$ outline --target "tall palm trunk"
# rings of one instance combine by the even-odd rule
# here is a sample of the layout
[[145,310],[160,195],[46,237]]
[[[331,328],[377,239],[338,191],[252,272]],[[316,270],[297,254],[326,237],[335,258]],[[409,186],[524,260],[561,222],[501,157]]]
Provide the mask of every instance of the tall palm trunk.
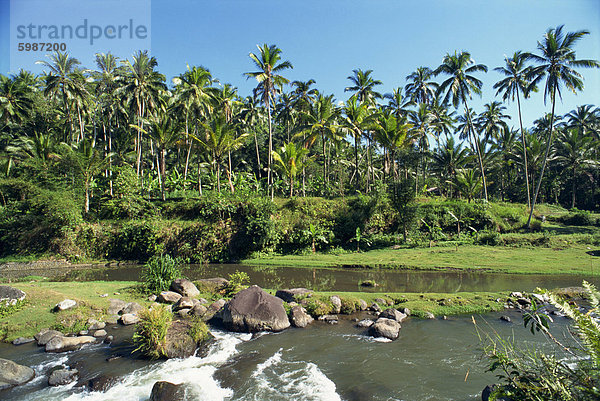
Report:
[[323,131],[322,133],[322,142],[323,166],[323,183],[325,184],[327,181],[327,167],[326,150],[325,135]]
[[547,160],[552,143],[553,128],[555,107],[555,102],[556,86],[554,86],[552,96],[552,110],[550,119],[550,123],[548,139],[547,145],[542,164],[542,168],[540,173],[534,194],[527,223],[527,228],[530,228],[530,225],[534,209],[542,182],[545,169],[546,168]]
[[479,144],[478,138],[476,138],[473,128],[470,116],[468,106],[465,99],[465,104],[467,120],[469,127],[470,132],[474,142],[478,157],[478,160],[482,176],[484,193],[485,199],[487,203],[488,200],[487,185],[486,180],[482,157],[481,150]]
[[165,201],[166,199],[165,190],[166,168],[166,149],[162,148],[159,150],[160,158],[160,167],[159,171],[161,179],[161,192],[162,200]]
[[524,166],[525,170],[525,174],[527,193],[527,200],[528,208],[531,208],[531,199],[529,179],[528,170],[528,166],[526,144],[523,127],[521,109],[519,91],[517,90],[518,113],[521,133],[521,137],[523,149]]
[[255,145],[257,160],[257,179],[260,180],[261,176],[261,169],[260,156],[258,143],[255,129],[253,129],[253,132]]
[[268,122],[269,136],[268,164],[267,168],[268,172],[268,189],[270,192],[271,200],[273,200],[274,196],[273,180],[271,168],[272,156],[272,123],[271,119],[270,98],[270,94],[267,88],[267,102]]

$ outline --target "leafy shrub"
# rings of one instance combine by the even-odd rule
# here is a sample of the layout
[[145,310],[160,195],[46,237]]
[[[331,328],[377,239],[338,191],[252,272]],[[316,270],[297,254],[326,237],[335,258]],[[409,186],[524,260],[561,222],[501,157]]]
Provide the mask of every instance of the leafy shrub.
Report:
[[245,272],[236,271],[236,272],[229,274],[228,279],[229,283],[224,289],[224,295],[229,297],[234,295],[241,290],[245,288],[250,281],[249,275]]
[[588,211],[584,211],[576,209],[572,209],[567,215],[563,216],[561,220],[565,225],[580,226],[590,226],[595,224],[596,222],[593,216]]
[[501,237],[499,233],[494,231],[489,231],[485,231],[479,232],[477,237],[475,241],[475,244],[480,245],[488,245],[493,246],[498,245],[502,242]]
[[351,314],[355,312],[360,309],[360,304],[358,299],[353,297],[340,297],[341,303],[341,308],[340,313],[345,314]]
[[316,318],[324,315],[331,314],[334,310],[333,306],[329,300],[324,300],[314,296],[307,299],[309,300],[305,306],[306,311],[312,316]]
[[12,304],[8,304],[8,302],[0,302],[0,318],[3,318],[11,315],[17,312],[23,308],[26,304],[27,300],[18,300],[16,303]]
[[125,222],[115,236],[110,251],[113,257],[120,259],[137,260],[144,261],[161,252],[161,243],[159,240],[159,228],[156,221],[148,220],[133,220]]
[[133,341],[136,346],[135,351],[139,351],[144,355],[153,359],[157,359],[166,356],[165,349],[165,345],[166,335],[172,321],[172,313],[163,306],[158,306],[148,310],[144,310],[139,313],[140,320],[137,325],[136,330],[133,336]]
[[181,263],[178,258],[173,258],[167,254],[152,257],[144,266],[142,273],[142,279],[145,287],[149,292],[156,293],[167,290],[174,279],[181,277],[180,265]]

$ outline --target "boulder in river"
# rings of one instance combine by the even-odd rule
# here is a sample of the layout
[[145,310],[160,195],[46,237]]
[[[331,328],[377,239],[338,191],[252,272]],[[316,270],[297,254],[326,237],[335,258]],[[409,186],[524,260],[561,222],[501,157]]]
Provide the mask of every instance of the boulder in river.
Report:
[[0,286],[0,304],[7,306],[14,305],[19,301],[25,300],[26,294],[21,290],[13,287],[7,286]]
[[369,334],[374,337],[382,337],[394,340],[398,338],[401,325],[396,321],[391,319],[383,318],[378,318],[373,325],[370,326],[369,330]]
[[305,288],[294,288],[290,289],[283,289],[277,291],[275,296],[281,299],[286,302],[293,302],[298,300],[302,296],[312,294],[313,291]]
[[330,297],[330,301],[333,307],[333,308],[332,312],[336,314],[341,312],[342,301],[341,300],[339,296],[335,295],[334,295]]
[[173,281],[170,286],[171,290],[178,293],[184,297],[194,297],[199,296],[200,292],[196,286],[190,281],[182,278],[178,278]]
[[393,308],[389,308],[385,310],[378,316],[381,318],[386,318],[394,320],[400,323],[404,321],[407,317],[407,315]]
[[12,341],[13,346],[14,345],[21,345],[35,341],[35,339],[33,338],[19,337]]
[[66,385],[76,381],[79,375],[79,371],[76,369],[59,369],[54,371],[49,375],[48,382],[49,386],[55,386]]
[[21,365],[9,360],[0,358],[0,390],[2,390],[26,383],[32,379],[36,375],[33,369],[29,367]]
[[357,322],[357,327],[362,328],[367,328],[371,327],[374,323],[374,321],[370,319],[364,319]]
[[65,299],[57,304],[54,309],[56,311],[62,311],[72,309],[76,307],[77,307],[77,302],[73,300],[69,299]]
[[[190,334],[192,322],[183,320],[173,321],[168,329],[165,339],[165,353],[167,358],[187,358],[194,355],[198,348],[205,348],[215,338],[207,331],[206,337],[195,340]],[[204,349],[200,352],[203,353]]]
[[63,333],[59,332],[59,331],[47,329],[43,329],[33,337],[37,340],[37,344],[40,346],[44,346],[53,338],[59,336],[63,336]]
[[303,328],[307,326],[308,324],[312,323],[314,319],[310,316],[302,306],[298,305],[292,307],[290,313],[290,320],[293,326],[296,327]]
[[138,303],[134,302],[130,302],[125,305],[125,306],[121,311],[122,314],[132,314],[136,315],[145,308]]
[[225,327],[232,331],[245,332],[272,331],[277,332],[288,328],[290,325],[282,300],[265,292],[259,287],[254,285],[237,293],[225,306],[222,311],[221,316]]
[[90,330],[90,331],[103,329],[106,327],[106,323],[104,322],[99,321],[95,319],[90,318],[87,322],[88,324],[88,330]]
[[149,401],[182,401],[187,399],[186,397],[184,384],[175,384],[165,381],[157,381],[153,386],[150,396]]
[[173,304],[177,302],[182,296],[178,293],[171,291],[162,291],[158,296],[157,300],[162,303]]
[[79,349],[82,345],[92,343],[96,341],[96,338],[92,336],[80,336],[74,337],[56,336],[47,343],[45,347],[46,352],[65,352],[74,350]]
[[120,322],[124,325],[130,325],[138,323],[140,319],[139,318],[137,315],[133,314],[123,314],[120,319]]
[[365,300],[361,299],[358,300],[359,308],[362,312],[363,311],[367,310],[368,306],[368,305]]

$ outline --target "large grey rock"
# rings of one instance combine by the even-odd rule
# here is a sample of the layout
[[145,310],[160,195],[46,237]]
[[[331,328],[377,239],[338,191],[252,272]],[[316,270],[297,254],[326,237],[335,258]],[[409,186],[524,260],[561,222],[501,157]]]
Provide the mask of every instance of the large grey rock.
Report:
[[386,318],[394,320],[400,323],[404,321],[407,317],[407,315],[395,309],[391,308],[385,310],[378,316],[381,318]]
[[368,305],[365,300],[361,299],[360,298],[358,302],[359,304],[359,308],[362,312],[363,311],[367,310],[368,306]]
[[186,400],[186,393],[184,384],[174,384],[169,382],[163,381],[157,381],[153,386],[149,400],[150,401],[182,401]]
[[141,306],[141,305],[135,302],[130,302],[125,305],[125,306],[121,311],[122,314],[132,314],[136,315],[145,308]]
[[35,375],[34,370],[29,367],[21,365],[9,360],[0,358],[0,390],[2,390],[26,383],[32,379]]
[[56,312],[57,311],[62,311],[72,309],[76,307],[77,307],[77,302],[73,300],[69,299],[65,299],[57,304],[55,307]]
[[70,337],[58,336],[53,338],[46,344],[45,348],[46,352],[65,352],[79,349],[83,345],[95,342],[96,338],[92,336],[84,336]]
[[59,337],[63,336],[63,333],[59,332],[59,331],[47,329],[43,329],[38,333],[34,336],[39,346],[44,346],[53,338],[59,336]]
[[76,381],[79,375],[79,371],[76,369],[59,369],[54,371],[49,375],[48,382],[49,386],[55,386],[66,385]]
[[205,349],[214,338],[208,331],[207,336],[208,337],[199,339],[196,342],[190,335],[191,322],[183,320],[177,320],[179,321],[174,321],[168,329],[165,339],[165,353],[167,358],[187,358],[194,355],[199,347]]
[[140,319],[139,318],[137,315],[131,314],[123,314],[120,319],[120,322],[124,325],[130,325],[138,323]]
[[334,295],[330,297],[330,301],[333,307],[333,313],[337,314],[341,312],[341,308],[342,304],[341,300],[338,296]]
[[182,296],[179,294],[175,292],[171,291],[162,291],[158,296],[157,300],[162,303],[173,304],[177,302]]
[[119,299],[109,299],[110,304],[108,308],[107,313],[109,315],[117,315],[124,309],[127,304],[127,303]]
[[297,301],[299,297],[304,296],[308,294],[312,294],[313,291],[305,288],[295,288],[291,289],[286,289],[278,290],[275,296],[281,299],[286,302],[292,302]]
[[298,305],[291,308],[290,315],[290,320],[293,326],[301,328],[305,328],[308,324],[312,323],[314,319],[310,316],[302,306]]
[[374,337],[382,337],[394,340],[398,338],[401,325],[396,321],[391,319],[383,318],[379,318],[369,329],[369,334]]
[[184,297],[194,297],[199,296],[200,292],[196,286],[190,281],[182,278],[179,278],[174,280],[171,284],[170,289],[173,291],[178,293]]
[[215,292],[224,288],[229,285],[229,281],[225,278],[217,277],[218,278],[213,278],[201,279],[196,281],[197,286],[202,289],[211,292]]
[[5,306],[15,305],[19,301],[25,300],[26,294],[21,290],[13,287],[7,286],[0,286],[0,305],[7,305]]
[[268,294],[259,287],[254,285],[237,293],[223,309],[221,315],[225,327],[232,331],[245,332],[273,331],[276,332],[288,328],[290,324],[281,299]]

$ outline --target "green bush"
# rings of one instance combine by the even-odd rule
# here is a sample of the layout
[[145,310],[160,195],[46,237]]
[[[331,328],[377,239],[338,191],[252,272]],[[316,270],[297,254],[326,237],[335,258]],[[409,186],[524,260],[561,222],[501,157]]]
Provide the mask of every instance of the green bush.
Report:
[[174,279],[182,277],[180,267],[181,263],[179,259],[167,255],[153,256],[144,266],[142,270],[142,280],[145,288],[152,293],[156,293],[167,290]]
[[110,254],[117,259],[133,260],[144,261],[155,255],[159,254],[162,249],[159,237],[159,228],[157,222],[152,220],[134,220],[130,221],[126,221],[120,228],[114,237],[111,245]]
[[192,317],[189,321],[190,325],[188,333],[196,343],[202,342],[206,340],[210,337],[210,333],[208,327],[204,321],[199,317]]
[[166,335],[172,321],[172,313],[163,306],[158,306],[148,310],[144,310],[139,313],[140,320],[136,326],[136,330],[133,336],[133,341],[136,346],[135,351],[139,351],[144,355],[153,359],[157,359],[166,356],[165,345]]
[[307,304],[304,306],[307,312],[312,316],[316,318],[333,313],[334,308],[330,301],[322,299],[314,296],[309,298]]
[[246,288],[250,281],[249,275],[245,272],[236,271],[236,272],[229,274],[228,279],[229,283],[224,289],[224,295],[227,297],[231,297],[244,288]]
[[575,209],[572,209],[568,214],[564,216],[560,219],[562,223],[566,225],[579,226],[593,226],[596,222],[595,218],[587,211],[583,211]]
[[489,231],[485,231],[479,232],[475,241],[475,244],[480,245],[487,245],[494,246],[498,245],[502,243],[501,237],[499,233],[494,231]]

